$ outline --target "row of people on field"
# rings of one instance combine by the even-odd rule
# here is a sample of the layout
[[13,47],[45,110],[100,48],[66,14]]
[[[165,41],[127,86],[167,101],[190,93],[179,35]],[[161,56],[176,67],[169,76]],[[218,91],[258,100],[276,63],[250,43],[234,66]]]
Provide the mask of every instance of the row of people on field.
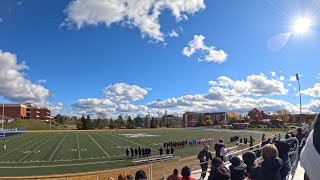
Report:
[[131,146],[130,150],[130,152],[128,147],[126,150],[126,157],[128,160],[129,156],[129,152],[131,156],[131,158],[139,158],[150,157],[151,155],[151,148],[146,147],[144,148],[139,147],[137,148],[132,148]]

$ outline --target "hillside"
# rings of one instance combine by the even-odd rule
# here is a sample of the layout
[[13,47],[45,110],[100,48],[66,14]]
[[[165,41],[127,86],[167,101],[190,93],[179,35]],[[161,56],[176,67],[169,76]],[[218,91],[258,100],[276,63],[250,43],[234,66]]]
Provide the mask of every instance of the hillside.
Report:
[[[4,126],[4,128],[17,128],[24,127],[28,129],[26,130],[48,130],[49,128],[49,124],[45,122],[43,122],[39,120],[16,120],[10,123],[6,123]],[[53,125],[52,124],[52,129],[56,129],[57,128]]]

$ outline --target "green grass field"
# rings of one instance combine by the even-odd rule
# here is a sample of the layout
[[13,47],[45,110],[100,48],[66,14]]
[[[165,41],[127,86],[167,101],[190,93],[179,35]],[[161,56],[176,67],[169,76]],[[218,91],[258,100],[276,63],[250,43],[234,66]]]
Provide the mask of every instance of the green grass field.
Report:
[[[96,131],[81,132],[77,131],[53,132],[26,132],[15,136],[7,137],[7,149],[0,148],[0,172],[1,176],[42,175],[83,172],[119,168],[133,165],[132,160],[125,160],[125,149],[128,147],[138,148],[139,146],[144,147],[151,147],[153,155],[158,155],[158,149],[162,146],[164,141],[176,141],[190,139],[206,138],[209,137],[214,138],[214,142],[218,139],[222,138],[229,142],[230,136],[238,135],[241,137],[248,137],[251,135],[256,139],[260,139],[262,134],[256,134],[250,131],[246,134],[235,132],[216,132],[192,129],[155,129],[153,130],[118,130]],[[203,147],[199,145],[200,146],[183,148],[175,150],[175,156],[186,157],[196,155]],[[137,134],[144,133],[139,137],[129,137],[128,134]],[[226,146],[235,146],[231,143]],[[209,148],[213,151],[213,145]],[[2,138],[0,140],[2,146]]]

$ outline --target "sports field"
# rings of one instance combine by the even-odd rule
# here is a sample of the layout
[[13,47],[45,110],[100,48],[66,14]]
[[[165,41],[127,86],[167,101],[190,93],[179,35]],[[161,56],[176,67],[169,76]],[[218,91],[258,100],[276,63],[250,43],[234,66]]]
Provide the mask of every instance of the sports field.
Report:
[[[191,139],[207,138],[210,137],[216,140],[222,138],[228,142],[230,137],[237,135],[248,138],[251,134],[256,140],[261,139],[261,135],[253,132],[246,133],[238,132],[217,132],[198,129],[157,129],[153,130],[117,130],[95,131],[72,131],[50,132],[27,132],[14,136],[6,138],[7,144],[7,149],[0,148],[0,172],[1,176],[14,176],[43,175],[82,172],[110,169],[131,166],[134,162],[125,159],[125,149],[128,147],[138,148],[139,146],[144,147],[150,147],[152,151],[152,155],[159,155],[158,151],[165,141],[177,141]],[[203,146],[199,146],[183,148],[175,150],[175,156],[185,157],[196,155]],[[227,146],[234,146],[234,144],[227,144]],[[209,148],[213,151],[213,145]],[[2,139],[0,139],[2,145]]]

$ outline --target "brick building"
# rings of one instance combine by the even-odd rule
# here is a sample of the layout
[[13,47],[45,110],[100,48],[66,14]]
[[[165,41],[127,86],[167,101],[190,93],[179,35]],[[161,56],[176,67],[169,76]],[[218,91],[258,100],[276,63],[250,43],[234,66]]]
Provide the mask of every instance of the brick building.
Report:
[[[44,108],[35,107],[31,104],[29,103],[27,104],[5,104],[4,107],[4,117],[8,119],[34,119],[45,120],[49,120],[51,115],[51,111],[47,108],[43,107]],[[3,105],[1,103],[0,106],[0,116],[2,116]]]
[[193,127],[197,126],[199,121],[204,119],[205,116],[209,116],[213,121],[213,124],[216,125],[226,124],[227,122],[227,114],[226,112],[222,112],[206,113],[189,112],[185,112],[183,115],[183,122],[185,125],[185,127]]

